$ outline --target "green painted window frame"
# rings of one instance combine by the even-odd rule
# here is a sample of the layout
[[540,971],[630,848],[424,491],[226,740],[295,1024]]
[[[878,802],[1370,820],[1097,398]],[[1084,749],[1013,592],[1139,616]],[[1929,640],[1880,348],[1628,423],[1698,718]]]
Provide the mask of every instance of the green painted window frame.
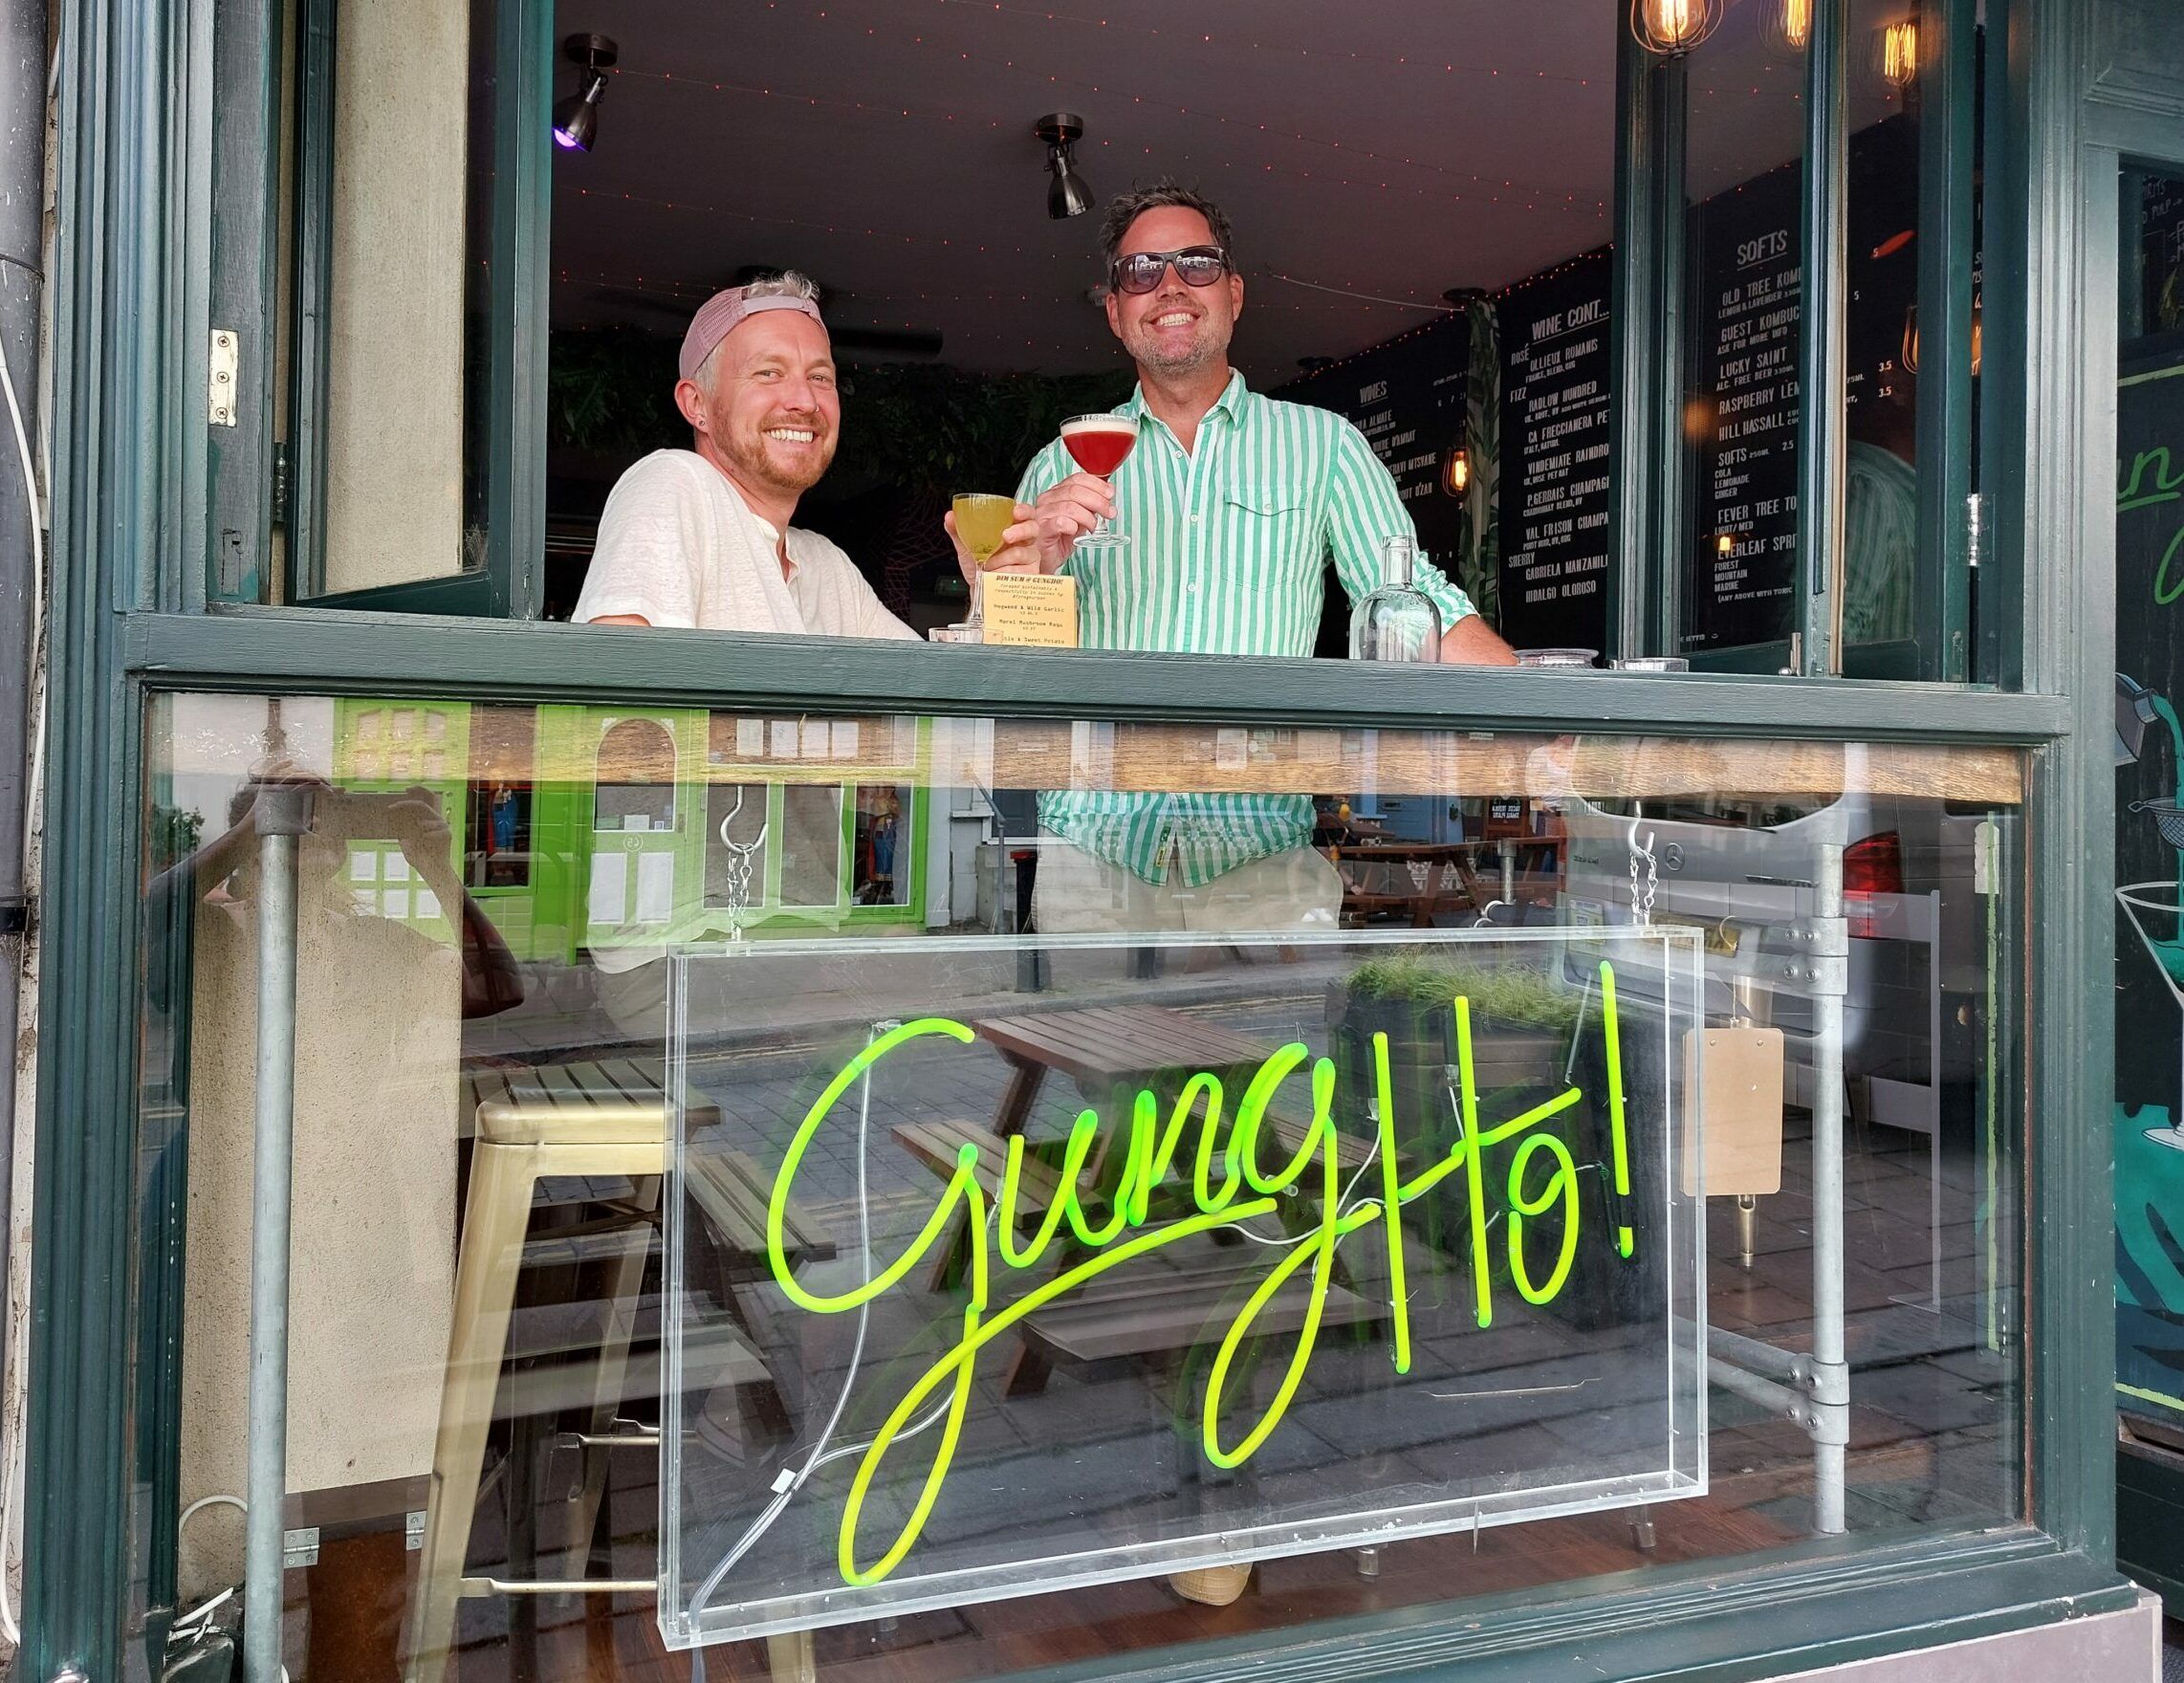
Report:
[[2102,434],[2100,310],[2114,297],[2113,210],[2118,156],[2173,148],[2184,116],[2138,91],[2088,119],[2082,76],[2100,0],[2011,0],[2006,208],[2024,239],[2004,249],[2018,297],[1987,317],[1988,358],[2010,392],[1998,485],[1993,628],[2024,692],[1714,673],[1630,680],[1549,672],[1365,669],[1330,663],[871,646],[661,632],[640,639],[576,627],[314,608],[187,612],[204,558],[189,514],[203,504],[201,364],[205,192],[189,163],[208,71],[201,11],[142,0],[62,0],[60,240],[55,274],[54,699],[46,833],[78,840],[51,853],[44,896],[23,1675],[122,1675],[139,1430],[157,1439],[163,1421],[137,1418],[140,1113],[133,1056],[141,962],[139,809],[147,699],[178,688],[758,709],[823,704],[847,710],[1483,729],[2011,744],[2036,750],[2022,876],[2036,906],[2019,966],[2027,980],[2024,1164],[2029,1523],[1845,1550],[1801,1545],[1755,1562],[1710,1563],[1573,1585],[1545,1599],[1469,1601],[1145,1655],[1102,1677],[1334,1679],[1395,1672],[1493,1683],[1595,1678],[1605,1650],[1624,1675],[1729,1679],[2006,1630],[2129,1605],[2133,1591],[2114,1572],[2110,1189],[2100,1130],[2071,1122],[2107,1113],[2113,928],[2107,849],[2081,844],[2112,823],[2110,645],[2099,628],[2114,611],[2109,436]]

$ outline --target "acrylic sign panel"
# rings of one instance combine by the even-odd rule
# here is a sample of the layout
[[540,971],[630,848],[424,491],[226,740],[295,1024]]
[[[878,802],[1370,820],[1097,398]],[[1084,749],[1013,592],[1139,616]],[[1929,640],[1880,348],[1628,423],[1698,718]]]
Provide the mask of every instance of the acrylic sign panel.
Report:
[[1700,1222],[1676,1172],[1692,1111],[1681,1048],[1697,1020],[1699,937],[1683,929],[1474,930],[1153,943],[1035,937],[774,943],[675,958],[670,1081],[677,1110],[671,1192],[660,1601],[664,1634],[678,1647],[1188,1569],[1701,1494],[1705,1479]]

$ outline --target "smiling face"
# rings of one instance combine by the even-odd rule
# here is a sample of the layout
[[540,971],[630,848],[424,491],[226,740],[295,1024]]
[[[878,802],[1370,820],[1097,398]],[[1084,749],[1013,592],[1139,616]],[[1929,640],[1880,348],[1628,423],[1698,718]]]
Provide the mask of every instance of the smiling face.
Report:
[[771,310],[752,317],[732,331],[712,355],[708,382],[683,381],[675,387],[678,404],[693,428],[695,449],[762,502],[793,502],[823,475],[835,453],[840,421],[840,399],[828,338],[822,326],[793,310]]
[[[1232,272],[1204,289],[1188,286],[1169,266],[1153,291],[1140,295],[1111,291],[1105,306],[1110,326],[1142,370],[1171,379],[1224,362],[1243,296],[1243,281]],[[1118,247],[1118,255],[1218,244],[1205,216],[1193,209],[1164,206],[1145,211],[1132,222]]]

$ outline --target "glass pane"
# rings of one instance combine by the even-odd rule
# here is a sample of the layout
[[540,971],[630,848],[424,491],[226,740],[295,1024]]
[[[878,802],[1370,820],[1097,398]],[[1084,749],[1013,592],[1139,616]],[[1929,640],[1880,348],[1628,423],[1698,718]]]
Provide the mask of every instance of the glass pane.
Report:
[[491,56],[498,9],[492,0],[376,0],[310,8],[325,14],[293,34],[296,53],[323,63],[332,99],[325,131],[311,134],[328,175],[323,227],[296,226],[295,236],[323,271],[324,296],[296,300],[317,318],[298,375],[302,405],[292,419],[291,448],[315,482],[305,488],[305,511],[317,516],[297,585],[304,597],[437,579],[486,564],[485,464],[492,445],[483,374],[493,327],[493,115],[499,96]]
[[[2184,1006],[2184,825],[2177,804],[2184,753],[2175,709],[2184,692],[2173,604],[2184,592],[2184,177],[2131,171],[2123,180],[2116,511],[2117,817],[2114,845],[2118,900],[2114,1139],[2117,1227],[2118,1403],[2132,1454],[2174,1467],[2184,1454],[2184,1124],[2177,1014]],[[2127,1505],[2127,1559],[2164,1573],[2179,1566],[2174,1539],[2147,1535],[2142,1517]]]
[[[2013,751],[1625,737],[659,710],[179,694],[154,703],[147,742],[142,1336],[146,1607],[217,1594],[240,1570],[244,1493],[253,1079],[268,858],[259,821],[300,784],[289,1448],[283,1525],[320,1528],[318,1563],[290,1582],[287,1666],[297,1679],[362,1665],[490,1679],[653,1665],[662,1607],[649,1590],[563,1602],[492,1587],[584,1575],[669,1587],[668,1624],[788,1484],[784,1506],[710,1598],[710,1675],[971,1678],[1402,1607],[1461,1620],[1471,1594],[1554,1598],[1597,1576],[1997,1524],[2022,1517],[2018,994],[2024,759]],[[956,1174],[989,1174],[1023,1137],[1010,1230],[972,1223],[963,1259],[987,1258],[994,1311],[1094,1263],[992,1339],[933,1507],[881,1585],[921,1586],[892,1606],[841,1581],[842,1505],[876,1430],[963,1334],[974,1273],[932,1240],[858,1317],[812,1309],[913,1248]],[[1293,1070],[1262,1109],[1262,1177],[1316,1137],[1339,1178],[1239,1214],[1183,1147],[1139,1200],[1122,1196],[1141,1088],[1164,1126],[1190,1073],[1221,1079],[1224,1121],[1186,1124],[1225,1150],[1268,1052],[1330,1060],[1323,1096]],[[904,1526],[946,1426],[915,1400],[863,1498],[850,1566],[865,1574]],[[958,1021],[842,1092],[792,1174],[786,1146],[877,1022]],[[529,791],[528,880],[481,890],[470,883],[498,789]],[[1841,1344],[1845,1454],[1831,1458],[1792,1419],[1802,1364]],[[1331,1219],[1359,1224],[1295,1302],[1265,1283]],[[1488,1147],[1483,1183],[1448,1169],[1464,1140],[1579,1094]],[[834,897],[797,907],[789,851],[810,845]],[[1705,1177],[1679,1275],[1655,1245]],[[1709,1383],[1676,1389],[1674,1357],[1705,1324]],[[1125,1272],[1126,1238],[1206,1220]],[[674,1116],[703,1165],[662,1179]],[[897,824],[892,899],[872,891],[887,818]],[[1027,1206],[1065,1183],[1075,1129],[1082,1197]],[[663,1423],[678,1528],[660,1534]],[[603,788],[647,828],[597,827]],[[1297,1354],[1299,1302],[1322,1320],[1289,1388]],[[1052,1567],[1067,1554],[1098,1558],[1099,1586]],[[753,862],[740,918],[727,884],[735,857]],[[1610,959],[1621,1056],[1606,1043]],[[1231,1334],[1260,1286],[1265,1321]]]
[[[753,944],[740,952],[678,958],[669,1066],[681,1191],[669,1235],[687,1279],[732,1280],[744,1240],[735,1209],[763,1191],[785,1224],[763,1240],[769,1279],[669,1299],[663,1627],[675,1647],[1167,1575],[1173,1585],[1240,1577],[1255,1559],[1383,1547],[1411,1538],[1695,1497],[1705,1491],[1704,1360],[1693,1294],[1700,1206],[1694,1087],[1699,931],[1669,927],[1565,929]],[[837,1016],[803,1055],[722,1069],[714,1050],[746,1021],[753,993],[839,1001]],[[847,1207],[854,1233],[830,1233],[814,1211]],[[781,1419],[785,1396],[804,1399],[800,1428]]]
[[[1963,503],[1946,511],[1953,552],[1922,554],[1919,443],[1925,428],[1953,460],[1958,499],[1974,490],[1971,383],[1977,365],[1978,253],[1969,230],[1977,213],[1972,103],[1983,41],[1960,0],[1853,0],[1848,9],[1846,232],[1843,262],[1846,339],[1845,542],[1841,602],[1845,671],[1861,676],[1937,676],[1939,623],[1919,623],[1923,590],[1930,619],[1943,612],[1937,575],[1955,568],[1959,635],[1966,605]],[[1680,648],[1691,655],[1785,642],[1798,626],[1800,344],[1805,254],[1802,249],[1805,50],[1815,10],[1807,0],[1765,0],[1729,10],[1721,29],[1688,60],[1689,344],[1686,430],[1691,446]],[[1947,160],[1926,146],[1930,129],[1952,132],[1957,134],[1958,251],[1935,213],[1951,193]],[[1932,327],[1949,306],[1965,325],[1963,340],[1951,346]],[[1944,72],[1951,22],[1969,34]]]
[[1805,46],[1812,13],[1787,0],[1731,8],[1720,29],[1688,60],[1686,176],[1689,370],[1685,409],[1690,472],[1679,653],[1784,642],[1797,623],[1799,346],[1802,265],[1800,213],[1803,169]]

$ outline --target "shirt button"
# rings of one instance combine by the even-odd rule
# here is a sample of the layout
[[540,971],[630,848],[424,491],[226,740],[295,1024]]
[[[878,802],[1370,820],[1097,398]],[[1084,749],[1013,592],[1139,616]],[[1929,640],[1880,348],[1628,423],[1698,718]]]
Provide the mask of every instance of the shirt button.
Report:
[[1198,582],[1195,580],[1187,581],[1186,588],[1187,593],[1195,594],[1199,588]]

